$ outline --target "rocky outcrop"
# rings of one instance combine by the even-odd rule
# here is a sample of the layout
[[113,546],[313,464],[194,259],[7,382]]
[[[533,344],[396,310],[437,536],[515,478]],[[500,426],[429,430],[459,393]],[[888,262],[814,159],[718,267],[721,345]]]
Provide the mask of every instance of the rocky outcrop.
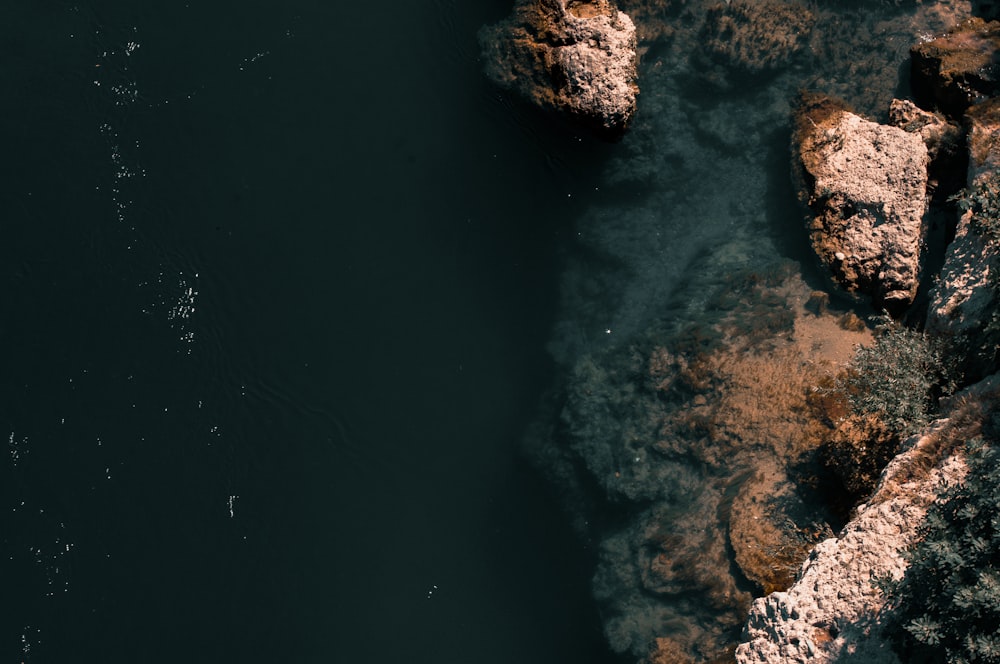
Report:
[[946,486],[960,480],[965,468],[960,455],[949,453],[937,460],[944,423],[938,423],[933,429],[910,441],[908,449],[893,460],[883,473],[879,490],[869,502],[859,507],[856,516],[836,539],[828,539],[817,546],[802,567],[799,579],[787,592],[777,592],[754,601],[741,645],[736,649],[739,664],[817,663],[841,661],[841,657],[849,655],[868,664],[899,662],[888,643],[879,637],[874,627],[884,598],[873,581],[884,577],[901,578],[906,566],[902,553],[914,541],[916,530],[928,507]]
[[1000,99],[980,104],[969,109],[966,115],[969,155],[967,207],[958,222],[955,238],[949,246],[938,284],[931,292],[926,326],[929,331],[952,340],[968,356],[963,369],[968,377],[977,378],[996,369],[1000,331],[996,314],[999,304],[997,276],[1000,272],[1000,252],[997,241],[988,231],[989,219],[996,226],[1000,221]]
[[808,221],[811,244],[821,262],[847,292],[870,295],[876,306],[898,311],[911,303],[917,291],[927,183],[928,152],[920,135],[865,120],[830,98],[810,97],[804,100],[798,116],[795,137],[795,162],[801,197],[812,212]]
[[493,26],[484,26],[480,31],[479,38],[486,74],[497,84],[518,93],[539,107],[564,113],[607,135],[616,136],[625,131],[636,109],[637,84],[635,27],[629,17],[607,0],[521,0],[508,18]]
[[997,55],[1000,50],[1000,22],[985,22],[982,18],[971,18],[939,38],[918,44],[911,49],[912,81],[914,93],[922,104],[929,107],[935,106],[952,118],[958,119],[969,106],[994,95],[1000,90],[1000,62]]

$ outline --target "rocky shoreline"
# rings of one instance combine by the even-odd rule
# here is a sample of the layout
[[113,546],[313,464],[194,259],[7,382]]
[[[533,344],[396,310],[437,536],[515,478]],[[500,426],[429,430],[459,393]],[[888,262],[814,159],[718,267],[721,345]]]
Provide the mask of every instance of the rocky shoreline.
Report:
[[[756,224],[750,201],[763,184],[736,168],[760,169],[776,126],[787,125],[792,152],[788,170],[806,218],[801,231],[828,282],[817,289],[788,259],[756,257],[775,249],[773,240],[735,235],[706,240],[712,249],[684,265],[684,278],[702,284],[698,298],[681,302],[662,296],[653,279],[680,279],[678,272],[621,234],[598,212],[579,226],[593,236],[592,246],[615,255],[634,271],[614,315],[616,339],[569,341],[565,325],[552,353],[566,370],[527,441],[528,454],[564,493],[580,532],[599,552],[593,587],[612,649],[649,663],[711,661],[770,662],[831,661],[849,655],[865,661],[899,661],[880,632],[881,596],[870,577],[900,577],[922,513],[942,489],[962,476],[961,438],[976,428],[975,402],[998,398],[989,379],[942,406],[943,418],[902,445],[870,494],[843,523],[825,480],[824,455],[842,420],[815,406],[817,398],[852,361],[855,347],[872,343],[866,315],[884,309],[946,344],[966,386],[996,373],[1000,325],[995,277],[1000,254],[987,222],[998,193],[1000,108],[994,64],[1000,25],[970,15],[995,11],[985,3],[918,3],[869,15],[862,30],[837,8],[786,2],[622,0],[620,9],[607,1],[519,0],[510,18],[480,31],[485,70],[495,83],[623,144],[607,180],[612,186],[649,186],[665,173],[680,173],[662,160],[679,151],[696,187],[713,171],[735,190],[714,194]],[[898,78],[887,60],[912,77],[912,99],[896,99]],[[667,231],[637,208],[635,228]],[[746,113],[741,125],[721,116],[729,103]],[[933,242],[942,242],[943,267],[928,264]],[[706,95],[689,100],[678,93],[678,80]],[[569,290],[604,288],[583,280]],[[854,421],[850,435],[870,435]]]
[[[884,595],[872,580],[888,578],[899,581],[908,566],[903,554],[917,539],[917,529],[929,505],[962,480],[965,472],[963,444],[978,434],[991,407],[998,402],[997,348],[1000,341],[994,324],[998,310],[996,279],[997,247],[985,226],[998,210],[969,204],[960,207],[962,212],[938,279],[931,291],[925,325],[931,337],[946,341],[965,381],[977,381],[944,409],[946,417],[910,440],[884,470],[874,494],[862,505],[839,535],[816,546],[799,571],[796,583],[786,592],[778,592],[756,600],[736,654],[737,662],[833,662],[849,656],[857,661],[895,663],[900,661],[884,628]],[[914,90],[923,90],[927,111],[910,107],[908,117],[923,116],[916,124],[900,123],[901,113],[894,114],[894,120],[910,132],[919,127],[928,147],[959,142],[967,151],[966,197],[993,185],[1000,173],[999,100],[991,66],[1000,51],[1000,23],[973,18],[938,38],[913,47]],[[897,112],[904,102],[893,102]]]
[[876,493],[858,507],[855,515],[837,537],[826,540],[815,547],[803,564],[796,581],[786,592],[777,592],[755,600],[735,659],[742,664],[784,662],[836,662],[848,657],[871,664],[897,664],[901,661],[892,648],[891,637],[883,632],[882,609],[886,600],[874,581],[887,578],[899,581],[908,565],[902,553],[915,541],[917,527],[931,504],[948,488],[962,481],[966,471],[962,444],[980,432],[986,413],[983,403],[997,403],[1000,381],[996,376],[972,386],[952,400],[946,416],[909,440],[882,473]]

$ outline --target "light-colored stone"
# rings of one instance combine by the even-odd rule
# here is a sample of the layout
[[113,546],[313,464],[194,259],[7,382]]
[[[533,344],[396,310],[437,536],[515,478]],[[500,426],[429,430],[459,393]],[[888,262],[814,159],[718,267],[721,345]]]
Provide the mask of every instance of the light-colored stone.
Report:
[[908,132],[920,134],[928,150],[928,155],[931,160],[937,159],[940,153],[944,150],[950,151],[959,146],[962,136],[961,129],[955,124],[950,122],[939,114],[926,111],[920,108],[910,100],[893,99],[890,105],[889,114],[889,123]]
[[898,663],[896,657],[887,644],[869,633],[873,621],[884,600],[872,579],[888,576],[901,579],[907,565],[901,554],[915,538],[916,526],[943,487],[959,480],[964,474],[964,463],[959,455],[949,455],[925,477],[906,480],[912,460],[934,443],[934,429],[911,441],[909,451],[896,457],[883,473],[880,490],[869,503],[860,507],[856,516],[836,539],[829,539],[816,546],[803,566],[798,581],[786,592],[777,592],[754,601],[736,656],[739,664],[775,664],[787,662],[836,662],[843,654],[865,652],[865,663]]
[[480,30],[479,37],[486,75],[498,85],[517,92],[537,106],[567,114],[608,135],[615,136],[625,131],[635,111],[638,92],[636,62],[636,31],[631,19],[608,0],[520,0],[508,18],[492,26],[485,26]]
[[[969,360],[963,369],[969,377],[980,377],[995,370],[997,364],[996,349],[1000,341],[1000,332],[992,319],[997,308],[997,276],[1000,269],[1000,252],[996,242],[983,235],[976,223],[976,211],[970,208],[959,219],[954,240],[949,245],[938,283],[931,291],[926,327],[931,332],[951,339],[966,350]],[[987,186],[997,187],[1000,179],[1000,98],[972,107],[966,114],[969,154],[968,185],[970,189]]]
[[876,305],[899,311],[912,302],[918,286],[927,182],[928,152],[920,135],[862,119],[831,98],[811,97],[804,100],[798,117],[795,138],[795,163],[802,199],[810,208],[809,227],[811,243],[818,257],[845,291],[870,295]]
[[946,119],[943,115],[923,110],[910,100],[892,99],[889,110],[889,123],[906,131],[920,135],[927,147],[929,160],[928,171],[929,176],[928,191],[941,197],[950,196],[965,186],[965,133],[959,125]]

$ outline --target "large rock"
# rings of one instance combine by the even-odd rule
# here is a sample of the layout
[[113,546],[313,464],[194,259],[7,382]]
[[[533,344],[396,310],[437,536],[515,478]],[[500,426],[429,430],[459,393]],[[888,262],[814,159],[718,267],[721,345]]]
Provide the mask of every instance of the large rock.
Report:
[[775,592],[754,602],[736,658],[740,664],[819,663],[840,661],[849,654],[857,661],[871,664],[899,662],[888,643],[873,629],[884,598],[872,580],[886,577],[901,578],[906,568],[903,552],[915,540],[916,530],[928,507],[947,485],[959,481],[964,474],[964,463],[959,455],[948,454],[928,472],[920,470],[934,457],[941,432],[939,427],[912,441],[908,450],[894,459],[883,473],[880,489],[870,501],[859,508],[856,516],[836,539],[829,539],[817,545],[802,567],[798,581],[786,592]]
[[778,0],[728,0],[719,3],[708,10],[700,35],[700,59],[703,65],[717,65],[732,72],[742,80],[776,71],[788,65],[806,43],[814,22],[813,16],[804,6]]
[[997,239],[987,230],[989,218],[993,220],[995,227],[1000,226],[1000,207],[989,206],[990,198],[995,206],[1000,204],[1000,99],[980,104],[969,109],[966,115],[969,153],[968,191],[972,193],[957,226],[955,238],[948,248],[938,283],[931,292],[926,327],[930,332],[952,339],[965,353],[967,360],[963,370],[968,378],[977,378],[996,369],[1000,330],[997,319],[999,302],[997,276],[1000,272],[1000,252]]
[[927,181],[928,152],[920,135],[866,120],[849,111],[837,101],[824,97],[807,97],[800,108],[795,135],[795,164],[802,198],[810,209],[809,228],[811,244],[820,260],[830,271],[837,282],[849,292],[870,295],[877,306],[897,311],[912,303],[918,285]]
[[963,391],[945,405],[949,416],[928,426],[924,432],[910,439],[882,473],[876,493],[858,511],[836,539],[825,540],[815,548],[801,568],[797,582],[786,592],[777,592],[754,601],[735,659],[740,664],[763,664],[857,662],[868,664],[900,664],[891,648],[881,611],[886,601],[876,582],[881,579],[901,579],[907,566],[903,553],[916,540],[918,527],[931,505],[945,490],[965,478],[964,442],[978,435],[984,422],[995,416],[1000,376],[993,376]]
[[499,85],[517,92],[538,106],[567,114],[605,134],[616,136],[625,131],[635,111],[638,91],[636,64],[636,31],[631,19],[608,0],[585,2],[574,0],[520,0],[509,17],[496,25],[483,27],[479,34],[486,75]]
[[1000,90],[1000,61],[997,54],[1000,49],[1000,22],[987,22],[980,18],[973,18],[964,22],[946,34],[936,39],[915,45],[911,50],[912,82],[915,95],[925,105],[934,105],[953,118],[959,118],[970,105],[994,95]]

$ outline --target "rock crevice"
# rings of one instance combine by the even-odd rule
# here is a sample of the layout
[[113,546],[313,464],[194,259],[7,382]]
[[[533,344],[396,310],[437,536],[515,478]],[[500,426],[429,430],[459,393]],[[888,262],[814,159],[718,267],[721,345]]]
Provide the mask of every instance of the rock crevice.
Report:
[[846,291],[870,296],[876,306],[898,311],[910,304],[916,295],[920,272],[920,252],[926,203],[928,151],[920,135],[866,120],[851,112],[837,101],[826,97],[808,97],[803,100],[794,137],[796,174],[802,199],[810,209],[808,225],[811,244],[819,260]]

